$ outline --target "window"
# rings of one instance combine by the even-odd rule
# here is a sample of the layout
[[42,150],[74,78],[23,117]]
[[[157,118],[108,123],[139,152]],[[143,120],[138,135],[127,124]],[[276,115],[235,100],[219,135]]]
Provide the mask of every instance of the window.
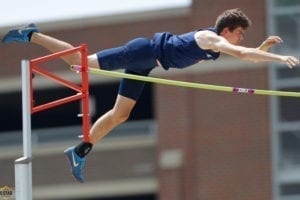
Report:
[[275,0],[274,2],[275,6],[293,6],[299,4],[299,1],[297,0]]
[[[47,142],[56,142],[62,140],[76,139],[77,135],[81,135],[82,119],[77,116],[80,114],[81,107],[79,101],[75,101],[43,111],[35,113],[31,116],[34,141],[38,143]],[[153,117],[153,104],[152,84],[146,84],[143,92],[139,100],[133,110],[127,123],[123,124],[112,131],[109,137],[122,137],[130,135],[145,135],[154,134],[153,129],[154,124]],[[21,91],[16,92],[4,93],[0,94],[0,106],[3,116],[0,132],[2,138],[0,145],[6,145],[21,144],[20,133],[22,129],[22,106]],[[99,117],[113,107],[118,91],[119,82],[111,82],[107,83],[92,84],[90,87],[90,94],[91,104],[90,108],[91,122],[94,122]],[[70,95],[74,94],[74,91],[72,91],[67,88],[48,88],[46,89],[39,89],[34,91],[34,101],[36,105],[38,105]]]
[[[300,98],[280,97],[271,97],[271,116],[272,132],[273,174],[273,200],[289,200],[300,199],[300,113]],[[284,41],[284,45],[277,45],[274,51],[282,54],[300,56],[300,0],[268,0],[269,22],[268,20],[269,35],[279,35]],[[300,92],[300,69],[298,68],[291,70],[285,66],[274,64],[270,68],[270,74],[271,86],[273,90],[296,91]]]

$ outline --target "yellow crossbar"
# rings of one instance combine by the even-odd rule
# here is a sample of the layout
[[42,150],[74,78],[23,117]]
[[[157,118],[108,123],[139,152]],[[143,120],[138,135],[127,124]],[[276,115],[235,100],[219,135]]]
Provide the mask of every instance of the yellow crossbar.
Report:
[[105,76],[113,77],[118,78],[123,78],[135,80],[148,82],[160,84],[176,86],[181,87],[194,88],[208,90],[218,91],[229,92],[244,93],[261,95],[278,96],[299,97],[300,97],[300,92],[277,91],[269,90],[250,89],[246,88],[232,87],[204,84],[196,83],[181,81],[165,79],[146,76],[135,75],[122,73],[121,72],[102,70],[93,68],[89,68],[89,72],[93,74],[97,74]]

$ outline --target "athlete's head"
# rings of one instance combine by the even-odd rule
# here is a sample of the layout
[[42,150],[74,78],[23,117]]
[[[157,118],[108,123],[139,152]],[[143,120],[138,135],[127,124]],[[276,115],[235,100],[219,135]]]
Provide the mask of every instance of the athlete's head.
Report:
[[224,11],[221,15],[219,15],[216,21],[215,28],[217,29],[218,33],[221,33],[224,28],[228,28],[231,32],[232,31],[238,27],[242,27],[243,29],[247,29],[251,24],[251,20],[238,8],[234,8],[236,9],[232,9]]
[[232,9],[224,11],[221,15],[219,15],[216,21],[215,28],[216,28],[218,33],[226,38],[230,43],[234,44],[238,44],[243,38],[244,31],[251,25],[251,20],[238,8],[234,8],[236,9]]

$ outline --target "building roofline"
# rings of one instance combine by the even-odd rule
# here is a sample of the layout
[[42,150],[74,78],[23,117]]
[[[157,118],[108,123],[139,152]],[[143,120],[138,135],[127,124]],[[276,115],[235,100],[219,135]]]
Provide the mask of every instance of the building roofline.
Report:
[[[69,19],[57,21],[32,22],[38,24],[40,28],[44,31],[54,31],[62,29],[73,29],[94,26],[109,25],[126,23],[131,22],[137,22],[156,19],[160,18],[169,17],[188,16],[191,12],[191,6],[183,6],[185,7],[170,8],[166,9],[154,10],[144,11],[125,13],[110,15],[101,15],[90,17]],[[17,26],[10,26],[0,27],[0,35],[4,34],[10,29]],[[24,25],[23,23],[19,26]]]

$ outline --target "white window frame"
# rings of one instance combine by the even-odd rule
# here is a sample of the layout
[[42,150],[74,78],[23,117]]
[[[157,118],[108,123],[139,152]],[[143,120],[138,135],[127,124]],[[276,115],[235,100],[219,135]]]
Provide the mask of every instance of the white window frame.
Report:
[[[300,173],[286,172],[282,173],[279,168],[281,152],[280,146],[281,142],[280,139],[280,135],[283,130],[300,130],[300,122],[280,122],[279,103],[279,97],[270,97],[270,104],[271,136],[272,173],[272,190],[273,200],[293,200],[300,199],[300,191],[298,195],[293,195],[286,196],[280,194],[280,188],[282,184],[289,184],[295,183],[300,184]],[[276,29],[275,16],[287,14],[300,14],[300,6],[276,7],[275,4],[275,0],[267,0],[267,21],[268,35],[276,35]],[[276,73],[280,66],[276,64],[270,64],[269,70],[269,74],[270,86],[272,90],[277,90],[282,87],[286,87],[299,86],[300,88],[299,78],[295,79],[292,78],[288,80],[286,79],[283,81],[276,78]]]

